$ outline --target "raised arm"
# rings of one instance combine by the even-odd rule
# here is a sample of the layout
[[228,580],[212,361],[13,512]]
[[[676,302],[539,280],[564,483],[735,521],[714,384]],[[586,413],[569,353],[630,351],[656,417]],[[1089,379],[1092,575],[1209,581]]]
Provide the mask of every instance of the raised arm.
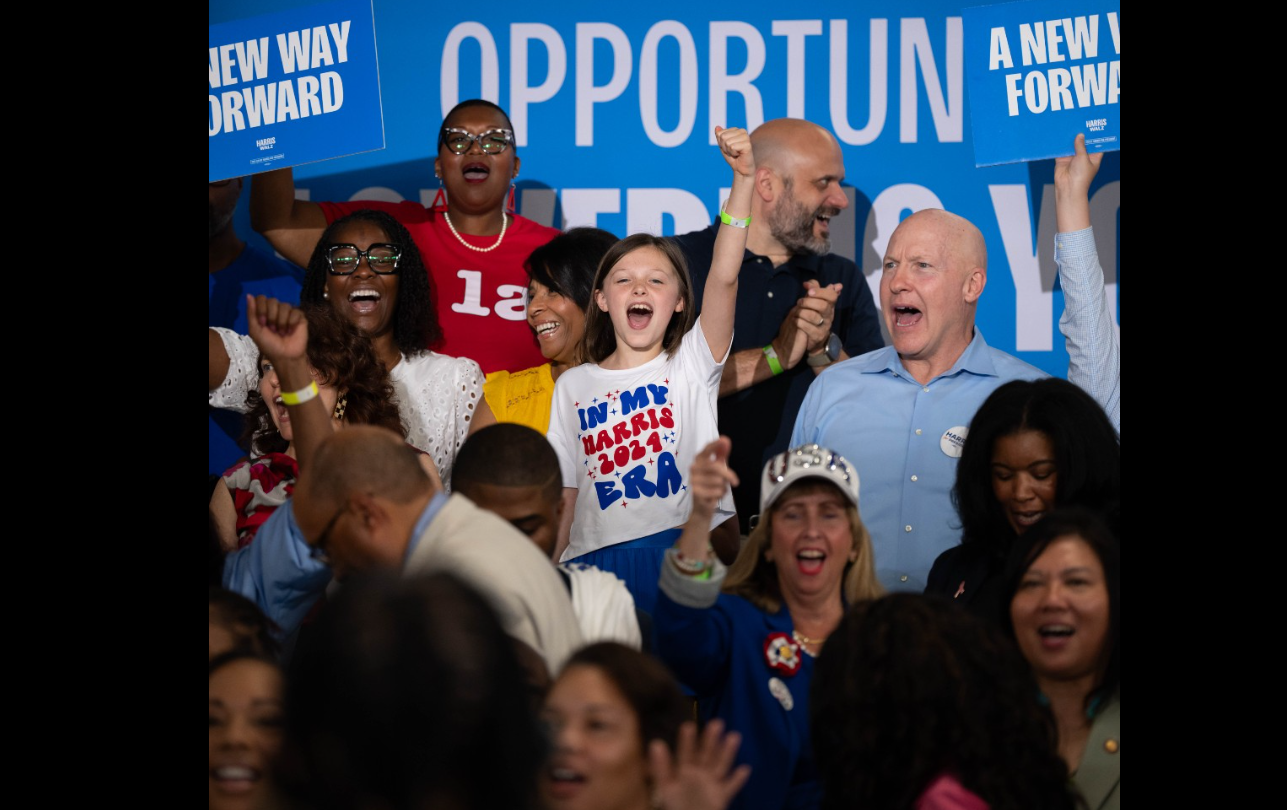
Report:
[[1057,227],[1060,234],[1090,228],[1089,189],[1102,161],[1103,153],[1090,154],[1085,150],[1084,135],[1078,133],[1074,143],[1075,155],[1055,159],[1055,195]]
[[728,569],[710,551],[710,521],[717,503],[738,476],[726,465],[732,442],[722,436],[698,452],[690,469],[689,484],[692,501],[692,512],[675,547],[666,551],[659,576],[659,595],[653,614],[654,639],[657,652],[683,682],[702,695],[722,688],[728,676],[732,633],[732,615],[715,607]]
[[710,522],[717,504],[729,487],[738,485],[739,479],[727,463],[732,444],[728,437],[722,436],[698,452],[691,467],[689,484],[692,498],[692,510],[676,546],[680,559],[690,561],[708,559],[710,547]]
[[287,168],[251,176],[250,213],[252,227],[267,239],[278,253],[301,267],[307,267],[310,257],[327,223],[321,208],[317,203],[296,199],[292,170]]
[[[713,251],[712,265],[705,284],[700,322],[707,345],[716,360],[723,360],[732,338],[738,277],[746,244],[747,228],[721,224]],[[716,127],[715,132],[723,156],[734,171],[732,190],[723,212],[730,218],[749,223],[755,166],[749,133],[745,129]]]
[[318,396],[301,395],[304,401],[295,404],[287,401],[287,393],[307,391],[315,383],[307,357],[308,323],[301,309],[265,296],[248,297],[247,316],[250,335],[273,366],[277,374],[290,417],[293,433],[293,444],[302,477],[319,444],[332,433],[331,416]]
[[1120,431],[1120,343],[1112,315],[1112,303],[1107,293],[1090,222],[1089,188],[1102,160],[1102,153],[1088,154],[1084,145],[1084,135],[1075,138],[1075,155],[1056,159],[1054,179],[1057,228],[1055,258],[1064,295],[1065,308],[1060,318],[1060,329],[1065,338],[1069,359],[1068,379],[1084,389],[1103,407],[1116,428]]

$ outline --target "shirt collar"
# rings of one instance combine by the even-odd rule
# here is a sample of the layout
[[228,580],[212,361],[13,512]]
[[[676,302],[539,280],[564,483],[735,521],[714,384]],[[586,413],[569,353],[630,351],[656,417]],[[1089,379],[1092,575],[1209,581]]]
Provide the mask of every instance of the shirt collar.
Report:
[[[964,372],[981,376],[1000,376],[997,372],[991,351],[978,326],[976,324],[973,337],[965,350],[949,370],[934,379],[951,377]],[[866,368],[867,373],[888,371],[908,379],[914,379],[906,369],[896,351],[891,351],[887,362],[883,368]]]
[[448,499],[447,493],[439,489],[434,495],[424,509],[413,527],[403,561],[404,565],[410,558],[417,547],[421,537]]

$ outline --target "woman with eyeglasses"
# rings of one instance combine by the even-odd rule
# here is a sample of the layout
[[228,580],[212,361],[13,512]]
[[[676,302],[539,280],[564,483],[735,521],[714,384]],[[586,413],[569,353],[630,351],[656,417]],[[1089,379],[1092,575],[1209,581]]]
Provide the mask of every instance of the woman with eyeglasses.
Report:
[[559,233],[514,213],[514,182],[520,167],[512,125],[504,110],[491,102],[478,99],[461,102],[447,115],[438,134],[434,171],[442,186],[429,209],[414,200],[397,203],[370,201],[317,203],[295,199],[293,175],[289,168],[253,177],[250,212],[253,226],[284,256],[303,265],[326,224],[364,207],[390,213],[410,231],[431,273],[438,319],[443,332],[424,345],[449,355],[474,359],[486,373],[527,369],[545,362],[524,320],[524,295],[529,281],[523,267],[529,254]]
[[[423,348],[440,334],[423,262],[411,234],[394,217],[381,211],[361,210],[337,220],[326,228],[309,259],[300,298],[302,308],[329,306],[369,337],[375,356],[388,372],[409,443],[430,456],[444,480],[448,481],[457,450],[469,432],[495,421],[482,395],[483,376],[475,361],[443,355]],[[225,329],[211,328],[209,346],[210,406],[245,412],[247,394],[259,385],[258,351],[254,339]],[[283,381],[280,396],[286,405],[312,396],[310,389],[294,390]]]

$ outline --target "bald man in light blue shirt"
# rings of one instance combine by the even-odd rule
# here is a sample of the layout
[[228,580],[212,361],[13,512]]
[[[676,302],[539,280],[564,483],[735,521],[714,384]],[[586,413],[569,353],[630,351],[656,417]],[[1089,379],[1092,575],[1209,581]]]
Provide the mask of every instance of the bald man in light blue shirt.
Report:
[[815,442],[842,454],[859,472],[861,517],[872,535],[877,573],[886,589],[923,591],[931,565],[940,553],[959,542],[960,528],[950,496],[957,462],[975,411],[996,388],[1011,380],[1044,378],[1048,374],[988,345],[974,323],[978,300],[987,282],[986,246],[981,232],[966,219],[939,209],[925,209],[905,219],[891,236],[884,260],[880,292],[882,314],[893,345],[837,364],[823,372],[811,385],[794,427],[790,446]]

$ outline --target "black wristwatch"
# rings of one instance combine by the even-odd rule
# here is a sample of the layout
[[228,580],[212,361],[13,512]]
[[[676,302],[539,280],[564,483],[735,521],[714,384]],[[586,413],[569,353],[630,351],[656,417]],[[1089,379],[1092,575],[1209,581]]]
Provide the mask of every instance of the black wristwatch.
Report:
[[829,365],[837,361],[839,358],[842,347],[841,341],[835,333],[831,333],[826,344],[824,351],[814,355],[808,355],[807,360],[808,365],[812,367],[821,367]]

